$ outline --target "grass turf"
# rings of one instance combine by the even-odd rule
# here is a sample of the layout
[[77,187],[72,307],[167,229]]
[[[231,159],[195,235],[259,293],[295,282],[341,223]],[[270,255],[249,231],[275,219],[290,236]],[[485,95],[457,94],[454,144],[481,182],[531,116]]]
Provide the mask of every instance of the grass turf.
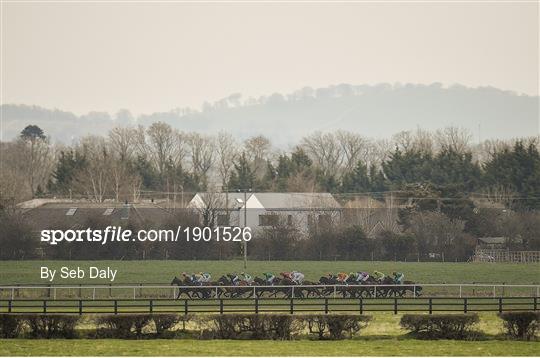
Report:
[[0,340],[0,356],[83,356],[87,355],[96,356],[248,356],[395,356],[537,356],[540,349],[540,342],[502,341],[456,341],[450,340],[424,341],[398,338],[363,339],[336,341],[240,341],[218,340],[209,341],[191,340],[103,340],[28,340],[24,339]]
[[[277,274],[282,271],[298,270],[305,274],[306,280],[317,281],[322,276],[330,272],[372,271],[377,270],[390,274],[395,270],[405,273],[406,279],[421,283],[488,283],[531,284],[539,282],[540,272],[540,264],[484,263],[429,263],[405,262],[313,261],[250,261],[246,270],[254,276],[261,276],[263,272],[271,271]],[[57,270],[64,266],[74,268],[78,266],[87,270],[89,266],[108,267],[119,270],[114,283],[156,283],[169,284],[173,277],[185,272],[209,272],[215,280],[225,273],[245,271],[241,260],[220,261],[157,261],[151,260],[141,261],[0,261],[0,285],[50,283],[40,278],[40,267],[45,266]],[[110,283],[105,279],[90,279],[86,277],[82,279],[55,279],[53,283],[72,284],[87,284]]]

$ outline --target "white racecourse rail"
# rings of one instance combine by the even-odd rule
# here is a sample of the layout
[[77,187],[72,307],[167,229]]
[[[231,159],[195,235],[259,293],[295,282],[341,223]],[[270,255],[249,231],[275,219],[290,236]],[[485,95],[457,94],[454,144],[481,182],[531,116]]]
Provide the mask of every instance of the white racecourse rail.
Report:
[[[223,289],[248,291],[252,289],[254,294],[259,290],[267,290],[271,288],[280,289],[290,289],[294,297],[294,290],[306,288],[316,288],[327,289],[325,297],[331,297],[336,298],[343,288],[372,288],[376,295],[376,289],[390,288],[394,289],[407,288],[415,298],[418,292],[427,288],[436,289],[443,289],[446,297],[467,297],[467,289],[472,290],[474,297],[497,297],[507,295],[506,290],[513,291],[521,290],[522,296],[525,289],[528,297],[540,297],[540,284],[503,284],[497,283],[491,284],[487,283],[435,284],[428,284],[414,283],[416,284],[390,285],[304,285],[284,286],[280,285],[268,286],[228,286],[224,285],[212,286],[199,286],[193,285],[189,286],[142,284],[135,284],[75,285],[50,285],[46,284],[32,285],[0,285],[0,298],[7,296],[11,299],[15,299],[22,290],[31,294],[26,297],[56,299],[58,291],[71,290],[78,290],[80,295],[81,290],[91,291],[91,298],[96,300],[96,290],[109,290],[109,297],[112,297],[112,290],[127,290],[131,292],[133,299],[140,297],[143,289],[147,290],[168,292],[167,297],[176,298],[179,290],[193,290],[202,289],[213,292],[214,297],[218,297],[218,292]],[[145,294],[144,298],[152,298],[152,295]],[[44,289],[48,294],[43,295]],[[449,289],[454,293],[448,294]]]

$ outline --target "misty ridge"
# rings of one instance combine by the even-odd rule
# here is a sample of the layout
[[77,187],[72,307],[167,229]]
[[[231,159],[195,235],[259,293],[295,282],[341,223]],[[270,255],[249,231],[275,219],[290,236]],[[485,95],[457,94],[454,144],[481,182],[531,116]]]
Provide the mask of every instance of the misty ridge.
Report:
[[392,84],[385,83],[374,85],[357,85],[343,84],[315,89],[308,86],[286,95],[275,93],[268,96],[244,98],[239,92],[212,103],[204,102],[200,109],[186,108],[176,108],[166,112],[158,112],[134,117],[129,110],[123,109],[112,115],[106,112],[91,112],[80,116],[57,109],[52,110],[30,105],[6,104],[1,107],[3,126],[2,140],[10,140],[18,136],[28,123],[38,125],[55,141],[68,144],[85,135],[103,135],[116,126],[150,125],[155,122],[164,122],[179,130],[211,134],[226,131],[241,140],[264,133],[277,147],[285,148],[298,142],[302,137],[315,131],[332,131],[341,129],[359,133],[374,138],[385,138],[400,131],[418,128],[434,130],[447,126],[463,128],[473,134],[474,141],[481,141],[492,138],[505,139],[535,135],[539,133],[539,97],[519,94],[490,87],[471,88],[460,85],[444,86],[439,82],[428,85],[414,84]]

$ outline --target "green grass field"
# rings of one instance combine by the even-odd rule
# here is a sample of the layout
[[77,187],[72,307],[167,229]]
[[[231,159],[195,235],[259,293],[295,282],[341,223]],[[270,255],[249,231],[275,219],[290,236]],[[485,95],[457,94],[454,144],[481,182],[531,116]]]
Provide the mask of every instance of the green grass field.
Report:
[[148,340],[144,341],[120,340],[29,340],[22,339],[10,340],[0,340],[0,356],[7,356],[537,356],[540,349],[540,342],[500,341],[454,341],[450,340],[426,341],[394,338],[372,339],[367,339],[340,341],[242,341],[217,340],[209,341],[187,340]]
[[187,356],[288,356],[292,355],[299,356],[421,356],[537,356],[540,348],[540,342],[530,342],[510,341],[501,339],[502,325],[494,313],[480,313],[481,321],[477,328],[487,335],[487,341],[459,341],[447,340],[429,341],[412,339],[405,336],[406,331],[399,326],[401,316],[388,313],[377,313],[368,327],[356,339],[340,341],[311,341],[307,339],[292,341],[261,341],[201,340],[189,339],[155,340],[78,339],[74,340],[32,340],[26,339],[0,340],[0,356],[33,356],[80,355],[105,356],[117,355],[138,356],[170,356],[174,355]]
[[[365,270],[371,272],[377,270],[390,274],[394,271],[402,271],[407,279],[418,283],[441,284],[447,283],[508,284],[537,284],[540,280],[540,264],[464,263],[377,262],[329,261],[248,261],[248,272],[253,276],[262,276],[263,272],[270,271],[276,274],[288,270],[299,270],[305,274],[306,280],[318,281],[320,277],[329,273],[345,272]],[[0,285],[20,284],[24,285],[41,284],[107,284],[112,282],[105,279],[91,279],[87,277],[80,279],[63,279],[58,272],[53,283],[40,278],[40,267],[45,266],[59,271],[64,265],[70,268],[80,267],[87,272],[90,266],[119,270],[113,284],[156,284],[168,286],[174,276],[179,276],[183,272],[196,272],[203,271],[211,273],[214,280],[227,273],[243,271],[243,261],[1,261],[0,266]],[[537,294],[537,288],[498,288],[495,294],[507,296],[529,296]],[[459,287],[424,287],[423,296],[436,295],[459,296]],[[493,294],[493,286],[480,288],[464,287],[461,293],[465,296],[484,296]],[[163,297],[171,297],[171,290],[163,288],[138,291],[139,297],[148,297],[153,294]],[[19,297],[37,297],[45,293],[27,289],[18,291]],[[133,297],[133,290],[115,289],[114,297],[125,298]],[[108,297],[113,294],[107,289],[98,289],[95,297]],[[68,292],[57,290],[58,297],[74,297],[79,291]],[[86,298],[94,296],[91,289],[82,290],[81,297]],[[2,290],[0,297],[7,298],[11,293],[7,290]]]
[[[250,261],[246,271],[255,276],[261,276],[263,272],[270,271],[276,274],[282,271],[298,270],[306,274],[306,280],[316,281],[322,276],[330,272],[370,271],[377,270],[390,274],[394,271],[400,271],[404,273],[407,280],[423,283],[495,283],[532,284],[540,282],[540,264],[482,263],[428,263],[406,262],[389,262],[325,261]],[[108,266],[119,271],[114,283],[158,283],[169,284],[172,278],[184,271],[189,272],[205,271],[211,273],[214,280],[226,273],[244,271],[242,261],[235,261],[0,261],[0,284],[4,285],[15,284],[26,284],[49,283],[40,279],[40,266],[47,266],[54,269],[59,269],[63,266],[88,268],[90,266],[104,267]],[[89,284],[110,283],[103,279],[85,279],[57,279],[52,283],[73,284],[85,283]]]
[[[356,339],[340,341],[312,341],[305,339],[294,341],[229,341],[225,340],[205,341],[189,339],[163,340],[115,340],[111,339],[41,340],[18,339],[12,340],[0,340],[0,355],[20,356],[25,355],[82,355],[103,356],[120,355],[143,356],[167,355],[212,356],[261,356],[293,355],[344,356],[366,355],[375,356],[449,356],[537,356],[540,349],[540,343],[501,340],[502,327],[501,322],[494,313],[481,314],[480,330],[487,334],[489,339],[484,341],[452,341],[448,340],[426,341],[408,338],[398,324],[401,316],[388,313],[375,313],[373,322]],[[540,264],[436,263],[313,261],[294,262],[290,261],[248,262],[247,272],[259,276],[266,271],[298,270],[304,272],[307,280],[316,280],[329,272],[369,270],[379,270],[384,272],[401,271],[405,273],[406,279],[421,283],[484,283],[537,284],[540,280]],[[243,271],[242,261],[2,261],[0,265],[0,285],[48,283],[39,277],[40,267],[45,265],[56,270],[63,266],[88,268],[90,266],[109,267],[119,270],[115,284],[140,283],[169,284],[172,277],[183,272],[209,271],[215,279],[226,273]],[[60,279],[52,282],[56,284],[109,284],[106,280],[85,279]],[[524,295],[534,294],[529,290]],[[488,287],[486,293],[492,292]]]

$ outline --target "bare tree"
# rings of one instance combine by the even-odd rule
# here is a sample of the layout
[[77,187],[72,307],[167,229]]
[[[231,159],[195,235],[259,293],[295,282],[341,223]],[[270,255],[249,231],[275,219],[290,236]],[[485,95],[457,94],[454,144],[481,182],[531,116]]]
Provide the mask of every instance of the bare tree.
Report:
[[219,132],[217,138],[216,144],[216,148],[218,164],[218,169],[221,182],[223,187],[227,187],[227,186],[234,163],[235,160],[238,155],[238,149],[237,144],[233,137],[228,133],[223,132]]
[[112,151],[117,154],[120,160],[124,161],[130,159],[134,150],[136,146],[137,134],[137,129],[128,127],[116,127],[109,131],[108,136]]
[[266,166],[266,159],[267,159],[271,149],[271,143],[269,139],[263,135],[259,135],[247,139],[244,143],[244,150],[249,161],[250,161],[253,172],[259,177],[263,177],[261,176],[264,175],[263,170]]
[[[148,151],[151,156],[151,159],[157,163],[157,167],[160,174],[164,174],[167,162],[171,161],[176,165],[180,164],[185,155],[184,140],[183,135],[172,129],[170,125],[162,122],[158,122],[152,124],[146,131],[147,138],[140,147]],[[138,142],[142,142],[140,138]]]
[[97,202],[101,202],[105,199],[110,181],[110,174],[111,154],[106,142],[103,137],[89,136],[81,139],[78,150],[82,152],[87,161],[87,165],[77,174],[75,179],[77,187],[81,192],[85,193],[88,197]]
[[33,198],[38,187],[43,188],[51,174],[54,163],[54,152],[48,138],[44,134],[42,130],[37,126],[33,125],[28,125],[21,133],[18,145],[20,153],[20,159],[17,163],[26,174],[26,180],[30,190],[31,196]]
[[322,171],[323,175],[333,175],[339,171],[343,162],[343,149],[333,133],[323,133],[319,131],[309,136],[302,139],[301,146],[312,160],[317,167]]
[[392,139],[394,146],[403,152],[408,152],[414,150],[414,139],[412,134],[411,131],[400,131],[392,136]]
[[207,183],[207,174],[212,167],[215,159],[214,156],[215,144],[213,138],[209,136],[205,136],[198,133],[191,133],[186,136],[186,140],[189,152],[193,174],[202,181],[203,185]]
[[472,137],[469,131],[465,129],[461,128],[453,127],[448,127],[442,130],[437,130],[435,134],[436,143],[440,150],[450,150],[459,153],[464,153],[468,151],[470,142]]
[[245,140],[244,144],[244,148],[250,160],[261,159],[265,159],[270,151],[271,147],[271,143],[269,139],[262,135],[258,135],[260,136],[255,136]]
[[202,226],[215,227],[218,223],[218,215],[223,214],[228,211],[225,201],[225,197],[223,193],[218,192],[215,187],[211,187],[205,192],[199,194],[200,202],[196,202],[194,207],[195,211],[199,214],[202,220]]
[[369,154],[370,148],[368,139],[363,137],[360,135],[355,133],[344,131],[337,131],[335,134],[336,138],[340,145],[343,155],[343,160],[344,166],[343,171],[348,172],[352,170],[357,164],[360,160],[366,164]]

